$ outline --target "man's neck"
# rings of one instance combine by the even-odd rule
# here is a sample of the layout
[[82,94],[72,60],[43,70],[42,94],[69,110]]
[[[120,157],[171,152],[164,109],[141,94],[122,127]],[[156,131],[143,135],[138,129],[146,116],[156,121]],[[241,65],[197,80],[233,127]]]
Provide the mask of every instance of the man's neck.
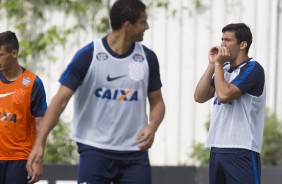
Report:
[[122,55],[128,52],[130,49],[132,45],[132,41],[126,36],[124,32],[114,31],[108,35],[107,40],[109,47],[116,53],[120,55]]
[[242,63],[248,58],[249,58],[247,54],[241,54],[243,55],[238,55],[238,56],[235,60],[230,62],[231,67],[233,67],[238,66]]
[[17,64],[18,65],[16,65],[10,69],[8,70],[2,71],[3,76],[7,79],[5,80],[11,81],[15,81],[18,77],[22,75],[23,71],[22,67],[21,66]]

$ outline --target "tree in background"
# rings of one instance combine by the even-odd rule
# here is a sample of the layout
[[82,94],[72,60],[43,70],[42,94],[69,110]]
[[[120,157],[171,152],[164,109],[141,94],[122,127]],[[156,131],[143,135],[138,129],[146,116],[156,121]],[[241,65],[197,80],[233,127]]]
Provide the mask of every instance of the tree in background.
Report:
[[[109,18],[108,18],[111,0],[84,0],[82,1],[74,0],[5,0],[0,1],[0,9],[1,17],[6,17],[9,30],[16,32],[20,43],[19,58],[21,61],[23,66],[31,70],[44,69],[42,63],[44,61],[56,61],[54,50],[59,46],[63,46],[73,33],[81,32],[82,36],[90,32],[98,33],[106,33],[110,28]],[[168,0],[160,0],[156,1],[152,0],[147,0],[148,6],[152,7],[168,9]],[[58,17],[64,17],[63,22],[55,21],[54,14],[58,15]]]
[[[193,142],[192,149],[193,147],[193,150],[190,156],[194,161],[197,165],[206,166],[209,164],[210,152],[210,150],[205,148],[204,145],[206,144],[202,143]],[[210,121],[208,120],[205,124],[205,128],[207,132],[208,132]]]
[[[1,15],[1,17],[6,17],[8,26],[10,30],[15,31],[20,39],[20,50],[19,57],[24,66],[32,70],[35,70],[42,67],[42,62],[47,60],[52,61],[56,60],[54,52],[55,48],[60,45],[62,46],[73,33],[80,30],[85,31],[90,28],[92,30],[98,32],[106,32],[109,28],[109,23],[107,18],[106,18],[109,6],[109,0],[105,1],[99,0],[83,0],[83,2],[71,0],[13,0],[2,0],[0,3],[1,12],[5,13],[5,16]],[[53,16],[50,16],[55,13],[63,17],[67,20],[70,16],[73,23],[69,25],[64,25],[60,22],[56,22],[52,21]]]
[[[265,118],[264,133],[263,137],[262,150],[260,155],[261,157],[261,165],[276,166],[282,166],[282,156],[281,158],[282,152],[282,121],[278,119],[276,115],[268,110],[266,110]],[[204,148],[204,144],[202,143],[194,143],[193,146],[193,151],[191,155],[190,155],[193,160],[200,165],[205,166],[207,166],[209,162],[209,153],[210,153],[209,149]],[[209,120],[206,124],[206,128],[208,131],[209,122]]]
[[276,115],[274,113],[270,113],[268,109],[266,112],[264,131],[264,134],[262,146],[261,159],[262,164],[265,165],[278,166],[282,166],[282,156],[281,158],[282,152],[282,121],[278,119]]

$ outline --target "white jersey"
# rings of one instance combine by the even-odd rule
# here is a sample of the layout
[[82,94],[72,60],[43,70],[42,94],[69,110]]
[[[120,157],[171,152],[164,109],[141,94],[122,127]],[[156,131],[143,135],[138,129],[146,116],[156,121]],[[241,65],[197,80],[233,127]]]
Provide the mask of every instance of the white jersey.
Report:
[[266,98],[264,79],[264,73],[262,68],[254,59],[243,63],[238,67],[231,69],[229,64],[224,67],[224,77],[227,82],[235,85],[242,91],[242,96],[230,102],[225,104],[218,102],[217,98],[217,94],[215,94],[214,106],[213,109],[210,126],[206,143],[206,147],[231,148],[242,148],[251,150],[259,153],[261,151],[264,123],[264,118]]
[[71,132],[71,138],[78,142],[98,148],[110,150],[118,150],[122,151],[131,150],[139,150],[137,143],[136,136],[148,123],[148,119],[146,113],[146,105],[149,76],[149,69],[143,47],[140,43],[135,43],[133,52],[128,56],[124,58],[117,58],[112,56],[105,48],[101,40],[94,40],[94,48],[93,58],[84,79],[82,83],[75,92],[74,114],[73,125]]

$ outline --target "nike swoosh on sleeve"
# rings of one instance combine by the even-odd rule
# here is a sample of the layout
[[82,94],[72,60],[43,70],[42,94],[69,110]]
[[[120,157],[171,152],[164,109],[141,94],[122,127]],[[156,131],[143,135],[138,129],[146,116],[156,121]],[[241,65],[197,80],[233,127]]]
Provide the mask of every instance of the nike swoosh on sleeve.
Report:
[[1,98],[14,94],[16,92],[9,92],[11,93],[0,94],[0,98]]

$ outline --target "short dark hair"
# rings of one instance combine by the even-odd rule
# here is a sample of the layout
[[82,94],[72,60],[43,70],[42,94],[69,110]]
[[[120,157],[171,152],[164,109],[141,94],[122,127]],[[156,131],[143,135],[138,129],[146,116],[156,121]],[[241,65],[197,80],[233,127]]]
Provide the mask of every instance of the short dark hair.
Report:
[[19,43],[15,33],[11,31],[4,31],[6,32],[1,32],[0,35],[0,46],[4,46],[4,48],[9,52],[13,52],[11,51],[15,50],[19,51]]
[[249,49],[252,43],[252,34],[250,28],[244,23],[232,23],[227,25],[222,29],[222,33],[226,32],[227,31],[233,31],[235,32],[235,36],[237,40],[237,44],[239,44],[244,41],[248,42],[247,43],[246,52],[247,55],[249,50]]
[[111,26],[113,30],[117,30],[121,28],[122,24],[128,21],[132,24],[136,23],[141,13],[145,11],[146,9],[146,5],[140,0],[117,0],[113,5],[111,10],[110,12],[110,16]]

